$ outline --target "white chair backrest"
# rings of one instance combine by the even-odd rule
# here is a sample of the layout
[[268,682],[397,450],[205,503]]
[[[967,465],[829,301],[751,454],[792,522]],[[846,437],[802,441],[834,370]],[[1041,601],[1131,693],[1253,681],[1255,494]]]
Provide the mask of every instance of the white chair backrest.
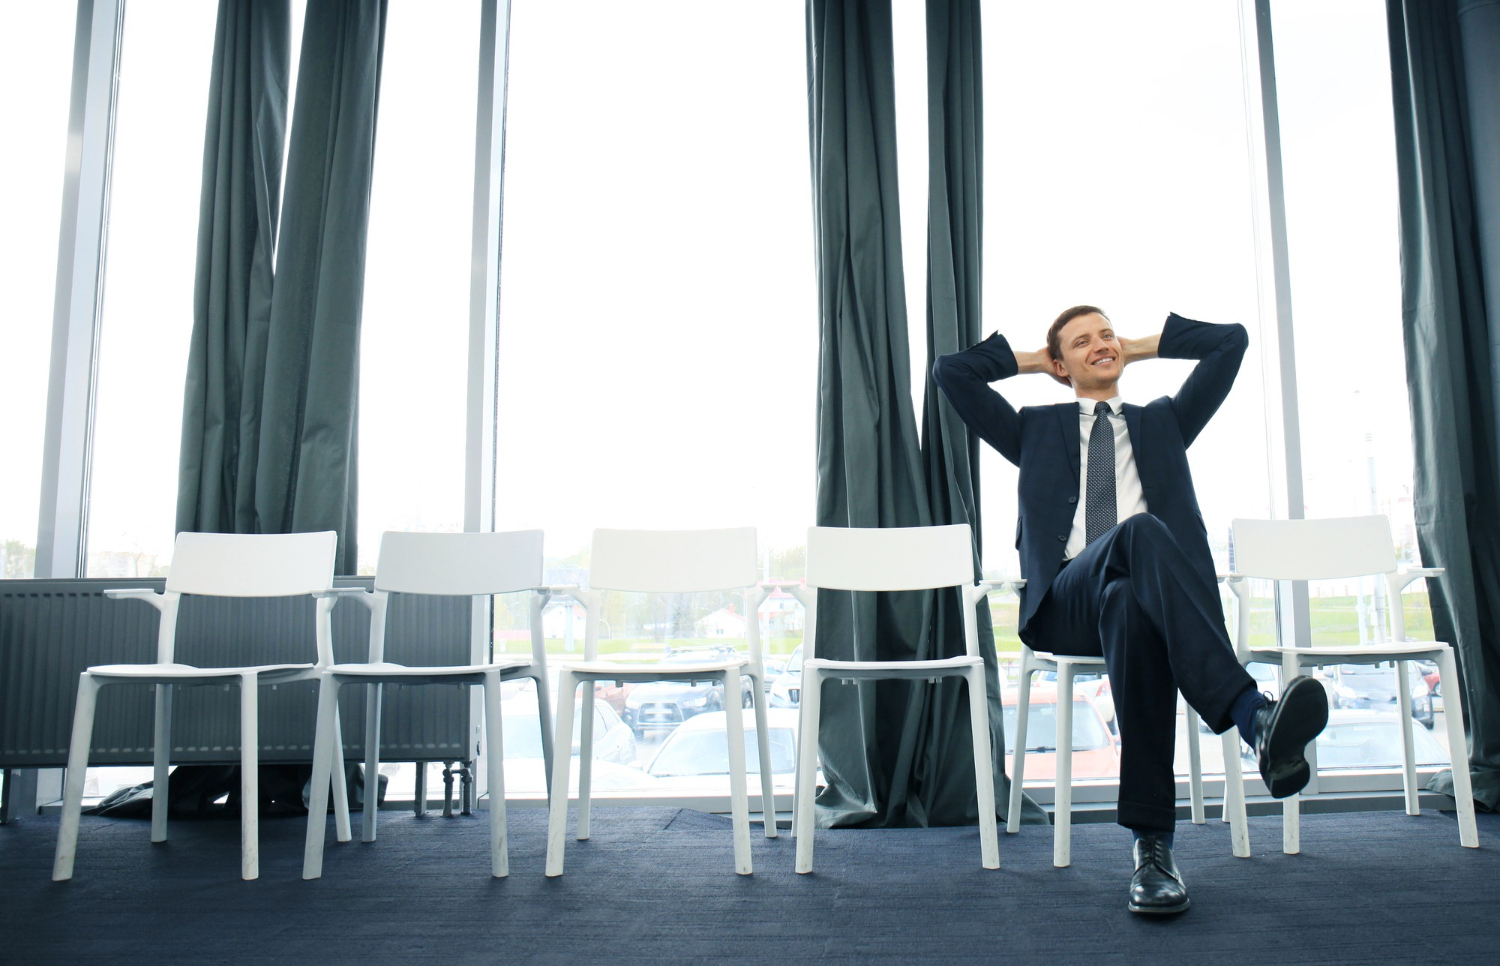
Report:
[[1397,568],[1388,518],[1382,515],[1373,516],[1303,520],[1236,519],[1232,521],[1235,572],[1250,577],[1283,580],[1319,580],[1354,577],[1388,573]]
[[846,528],[812,527],[808,530],[806,573],[809,587],[866,591],[897,591],[967,585],[975,583],[971,530],[967,524],[906,528]]
[[543,530],[485,533],[426,533],[387,531],[382,537],[375,581],[375,590],[417,594],[468,596],[509,593],[539,587],[543,581]]
[[595,529],[589,567],[589,589],[634,592],[701,592],[744,588],[757,584],[757,539],[755,527],[701,530],[635,530]]
[[332,531],[282,534],[232,534],[181,532],[177,537],[166,587],[168,593],[232,597],[274,597],[302,595],[331,589],[338,535]]

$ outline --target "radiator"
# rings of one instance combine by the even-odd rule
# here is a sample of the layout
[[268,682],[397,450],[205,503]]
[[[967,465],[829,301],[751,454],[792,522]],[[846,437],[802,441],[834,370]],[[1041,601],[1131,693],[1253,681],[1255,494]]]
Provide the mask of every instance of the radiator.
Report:
[[[79,673],[91,664],[148,663],[155,660],[158,611],[141,601],[105,599],[103,590],[126,587],[163,588],[163,579],[0,579],[0,768],[56,767],[66,764]],[[315,661],[312,598],[247,599],[184,597],[180,609],[176,660],[204,667]],[[382,759],[390,762],[472,759],[465,749],[472,711],[466,688],[457,686],[385,687],[382,720]],[[471,598],[393,595],[389,608],[385,659],[399,663],[460,664],[470,661]],[[172,762],[233,763],[239,761],[238,688],[186,687],[175,691]],[[153,699],[151,685],[119,684],[100,691],[90,762],[96,765],[142,765],[151,763]],[[317,694],[315,681],[260,689],[260,756],[264,762],[310,762]],[[370,612],[353,600],[336,605],[332,619],[336,661],[365,660]],[[365,685],[341,689],[341,718],[346,757],[363,757]],[[339,579],[338,586],[370,586],[370,578]]]

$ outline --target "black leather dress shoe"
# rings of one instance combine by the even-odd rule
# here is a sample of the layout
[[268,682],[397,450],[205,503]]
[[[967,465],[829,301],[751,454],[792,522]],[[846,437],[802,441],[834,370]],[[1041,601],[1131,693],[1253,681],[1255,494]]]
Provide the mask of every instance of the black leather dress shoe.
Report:
[[1152,915],[1174,915],[1185,911],[1192,905],[1186,887],[1177,868],[1172,850],[1163,837],[1145,834],[1134,842],[1135,873],[1132,878],[1129,893],[1128,910],[1133,913]]
[[1328,702],[1325,690],[1320,682],[1308,676],[1298,676],[1289,683],[1279,701],[1272,701],[1256,711],[1256,738],[1255,745],[1260,773],[1271,795],[1278,800],[1299,792],[1309,781],[1310,771],[1305,755],[1306,746],[1325,728],[1328,718]]

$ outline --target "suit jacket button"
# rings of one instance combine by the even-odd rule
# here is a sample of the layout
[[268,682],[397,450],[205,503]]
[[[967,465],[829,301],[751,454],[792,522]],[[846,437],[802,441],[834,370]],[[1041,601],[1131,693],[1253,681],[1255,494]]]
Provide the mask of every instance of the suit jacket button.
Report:
[[1066,542],[1067,538],[1066,535],[1061,534],[1056,538],[1061,542]]
[[1076,504],[1078,499],[1076,495],[1068,497],[1068,502],[1071,504]]

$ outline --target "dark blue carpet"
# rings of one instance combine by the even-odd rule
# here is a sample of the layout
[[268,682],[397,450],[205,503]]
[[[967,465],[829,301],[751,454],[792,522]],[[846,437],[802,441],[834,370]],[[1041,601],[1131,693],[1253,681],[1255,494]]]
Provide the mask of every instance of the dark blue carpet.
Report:
[[1133,917],[1123,908],[1130,869],[1128,832],[1103,823],[1075,827],[1072,868],[1051,867],[1051,829],[1030,826],[1001,840],[1002,870],[981,870],[976,828],[818,832],[815,875],[793,874],[793,840],[754,838],[755,876],[733,875],[728,819],[675,808],[597,808],[591,842],[569,844],[566,876],[552,881],[542,875],[546,813],[539,809],[511,809],[511,877],[489,878],[484,816],[416,819],[408,813],[384,812],[379,843],[330,845],[321,881],[299,880],[303,820],[274,818],[262,822],[262,878],[248,883],[238,879],[238,824],[233,821],[175,822],[170,843],[152,847],[147,822],[85,817],[74,881],[50,882],[56,819],[34,817],[0,829],[0,963],[382,964],[723,962],[822,963],[999,961],[1061,963],[1273,963],[1500,963],[1500,815],[1480,815],[1480,850],[1461,849],[1452,814],[1383,812],[1303,816],[1303,855],[1280,854],[1280,818],[1252,819],[1253,859],[1231,857],[1226,825],[1178,826],[1176,851],[1195,905],[1182,917],[1160,921]]

